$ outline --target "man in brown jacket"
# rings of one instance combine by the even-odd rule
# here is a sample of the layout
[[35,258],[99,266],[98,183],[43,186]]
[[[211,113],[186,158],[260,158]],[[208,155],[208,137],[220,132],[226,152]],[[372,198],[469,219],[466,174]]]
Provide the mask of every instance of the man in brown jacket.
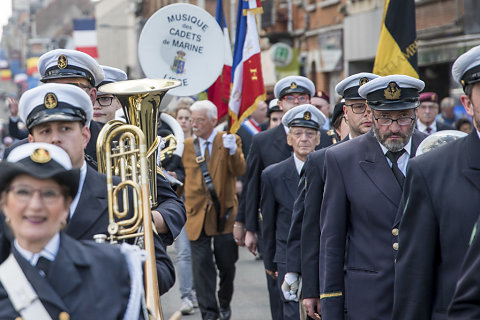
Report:
[[[193,276],[199,304],[203,319],[213,320],[218,318],[222,319],[230,319],[231,315],[230,304],[232,297],[235,272],[235,263],[238,258],[238,248],[235,243],[232,234],[238,203],[235,191],[235,184],[236,178],[244,174],[246,166],[240,138],[236,135],[219,132],[214,128],[217,122],[217,108],[212,102],[205,100],[195,102],[191,107],[192,114],[191,119],[194,136],[185,140],[182,160],[185,168],[185,203],[187,214],[186,230],[191,243]],[[215,296],[217,282],[215,264],[219,271],[220,281],[220,287],[218,293],[219,307]]]

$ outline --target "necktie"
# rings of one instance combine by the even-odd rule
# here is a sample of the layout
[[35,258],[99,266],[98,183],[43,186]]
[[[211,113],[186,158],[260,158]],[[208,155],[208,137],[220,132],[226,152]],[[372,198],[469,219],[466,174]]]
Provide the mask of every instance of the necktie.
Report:
[[405,153],[405,149],[403,149],[395,152],[389,151],[386,153],[386,157],[391,161],[392,165],[392,170],[397,181],[402,189],[403,191],[403,188],[405,177],[402,172],[399,168],[397,162],[400,157]]
[[206,141],[205,144],[204,154],[205,162],[208,163],[210,159],[209,146],[210,142],[208,141]]
[[36,266],[37,269],[39,269],[40,274],[45,277],[48,273],[49,268],[51,263],[51,261],[46,258],[42,256],[38,259]]
[[431,134],[432,130],[432,128],[430,127],[428,127],[426,128],[427,134]]

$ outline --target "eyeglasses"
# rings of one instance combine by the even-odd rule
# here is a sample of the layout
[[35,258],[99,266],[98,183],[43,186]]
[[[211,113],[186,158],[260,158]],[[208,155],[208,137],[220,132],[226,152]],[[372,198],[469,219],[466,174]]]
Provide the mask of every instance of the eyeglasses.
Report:
[[294,131],[290,131],[290,132],[295,138],[299,138],[303,136],[304,135],[309,139],[313,138],[318,133],[312,130],[306,130],[304,131],[300,130],[296,130]]
[[415,117],[402,117],[397,119],[393,119],[384,117],[377,118],[374,113],[373,115],[374,119],[378,122],[379,125],[384,126],[388,126],[395,122],[400,126],[404,126],[409,125],[415,120]]
[[96,99],[96,100],[100,106],[106,107],[111,105],[112,101],[113,101],[113,97],[107,97],[101,96]]
[[355,103],[351,104],[345,104],[345,106],[350,107],[352,108],[352,112],[356,114],[360,114],[364,113],[367,107],[367,104],[365,103]]
[[292,103],[296,100],[301,103],[307,103],[309,99],[309,96],[307,95],[297,95],[299,96],[291,95],[287,95],[283,97],[283,100],[285,100],[288,102]]
[[32,198],[35,192],[39,192],[40,197],[46,204],[55,202],[57,200],[63,195],[63,191],[59,188],[51,187],[47,187],[40,189],[35,188],[25,185],[12,185],[8,188],[8,192],[11,192],[17,201],[24,202],[24,203],[29,202]]

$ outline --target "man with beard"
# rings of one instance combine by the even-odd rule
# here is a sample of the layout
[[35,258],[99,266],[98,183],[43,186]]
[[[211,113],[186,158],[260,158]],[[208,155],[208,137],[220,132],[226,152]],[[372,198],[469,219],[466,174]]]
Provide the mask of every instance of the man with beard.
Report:
[[[466,111],[472,118],[475,129],[467,136],[437,148],[423,155],[409,164],[403,199],[404,210],[399,212],[397,220],[401,219],[398,245],[399,249],[395,271],[395,295],[393,319],[447,319],[447,310],[454,294],[455,286],[461,270],[461,265],[468,248],[472,230],[479,215],[480,199],[480,141],[479,137],[480,121],[480,45],[471,49],[456,60],[452,68],[453,79],[462,85],[464,92],[460,99]],[[449,319],[478,319],[478,315],[463,313],[468,303],[475,301],[472,297],[474,282],[467,283],[461,278],[455,300],[456,302]],[[466,263],[472,262],[470,258]]]
[[320,218],[321,235],[320,240],[320,282],[321,316],[325,320],[346,318],[351,319],[390,319],[392,314],[394,274],[394,249],[392,239],[392,229],[402,192],[404,176],[409,159],[414,156],[417,148],[426,135],[415,130],[415,109],[418,105],[419,92],[425,87],[423,81],[404,75],[393,75],[374,79],[363,85],[358,90],[359,95],[366,99],[371,112],[372,130],[362,136],[329,148],[325,155],[325,189]]

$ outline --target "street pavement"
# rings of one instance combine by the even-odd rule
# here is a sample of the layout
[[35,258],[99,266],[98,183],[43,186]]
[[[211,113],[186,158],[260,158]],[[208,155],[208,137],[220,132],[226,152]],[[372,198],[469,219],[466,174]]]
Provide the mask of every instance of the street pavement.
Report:
[[[231,305],[232,311],[232,316],[231,320],[271,320],[267,288],[263,261],[259,260],[255,260],[254,256],[245,248],[239,248],[239,259],[236,264],[236,273],[233,300]],[[179,317],[179,312],[174,313],[180,309],[181,301],[178,284],[178,276],[177,281],[172,289],[161,297],[161,302],[165,320],[172,319],[178,320],[178,317],[172,317],[174,314]],[[194,315],[184,315],[180,319],[189,320],[201,320],[200,309],[195,309]],[[175,260],[175,250],[173,245],[168,247],[168,253],[174,262]]]

